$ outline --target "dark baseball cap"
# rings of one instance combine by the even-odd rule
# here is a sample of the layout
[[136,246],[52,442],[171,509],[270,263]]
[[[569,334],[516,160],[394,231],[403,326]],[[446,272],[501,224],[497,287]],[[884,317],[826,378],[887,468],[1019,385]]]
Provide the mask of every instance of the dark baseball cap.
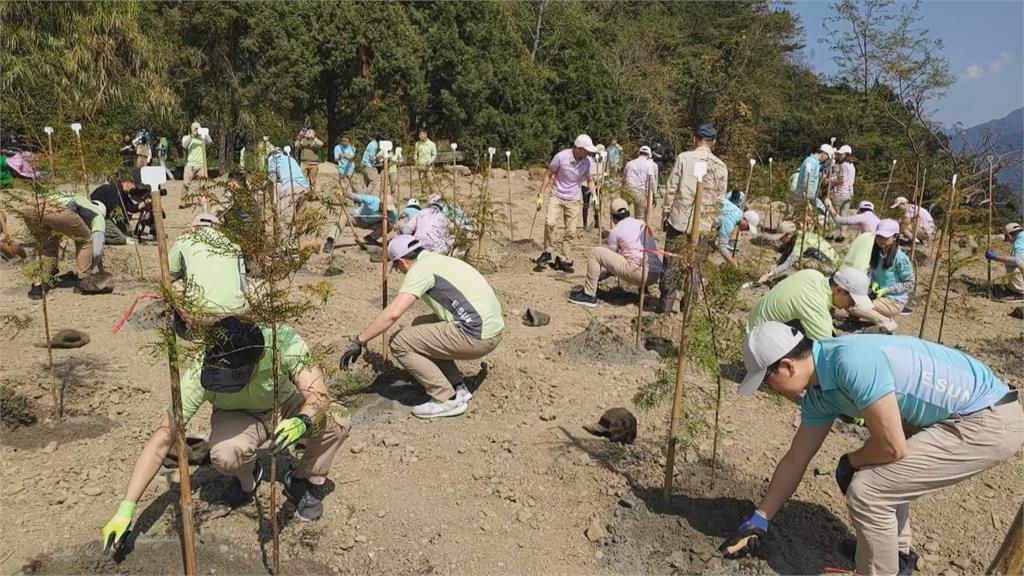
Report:
[[223,393],[235,393],[245,388],[251,377],[255,366],[259,363],[265,348],[265,342],[262,329],[255,325],[246,322],[236,317],[228,317],[216,322],[210,330],[215,343],[207,352],[204,358],[200,378],[200,382],[203,388],[212,392]]
[[695,131],[695,137],[702,140],[715,140],[717,137],[717,130],[712,124],[700,124]]
[[584,429],[593,435],[606,438],[612,441],[631,445],[635,441],[637,434],[637,421],[633,414],[624,408],[618,407],[605,411],[597,423],[592,425],[584,425]]

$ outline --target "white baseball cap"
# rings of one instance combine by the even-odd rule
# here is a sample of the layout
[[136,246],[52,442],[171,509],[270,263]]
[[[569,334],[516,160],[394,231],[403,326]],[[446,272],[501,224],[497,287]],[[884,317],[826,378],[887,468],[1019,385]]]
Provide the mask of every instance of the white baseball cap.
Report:
[[581,148],[585,149],[587,152],[592,154],[598,151],[592,140],[590,136],[585,134],[581,134],[574,140],[574,147]]
[[852,148],[848,145],[844,145],[839,148],[837,152],[841,154],[852,154]]
[[765,377],[768,368],[791,351],[804,339],[804,335],[794,328],[780,322],[770,321],[754,327],[748,334],[744,342],[743,349],[744,365],[747,372],[738,390],[739,395],[751,395],[758,389]]
[[624,199],[620,198],[614,198],[611,202],[611,213],[615,214],[622,211],[628,211],[629,207],[628,203]]
[[652,155],[652,151],[650,147],[646,145],[644,145],[639,148],[639,154],[650,156]]
[[748,210],[743,213],[743,217],[747,222],[749,226],[749,231],[754,234],[757,234],[757,227],[759,223],[759,214],[754,210]]
[[823,144],[819,147],[819,151],[824,152],[830,157],[834,156],[836,150],[829,144]]
[[832,280],[836,285],[845,290],[850,294],[854,302],[855,308],[872,309],[873,305],[868,294],[870,286],[870,280],[866,273],[856,268],[850,267],[842,267],[832,275]]
[[893,209],[897,208],[903,204],[909,203],[909,201],[906,197],[900,196],[894,200],[894,204],[889,209]]
[[858,210],[862,211],[865,210],[869,210],[874,211],[875,208],[873,203],[869,201],[861,201],[858,206]]
[[410,198],[405,206],[410,207],[420,207],[419,200],[415,198]]
[[1004,234],[1007,235],[1015,233],[1020,231],[1023,229],[1021,225],[1017,223],[1009,223],[1004,226]]
[[195,215],[192,224],[193,227],[210,227],[220,223],[219,219],[215,215],[205,212]]
[[788,234],[796,232],[796,225],[791,221],[783,221],[779,227],[779,231],[783,234]]

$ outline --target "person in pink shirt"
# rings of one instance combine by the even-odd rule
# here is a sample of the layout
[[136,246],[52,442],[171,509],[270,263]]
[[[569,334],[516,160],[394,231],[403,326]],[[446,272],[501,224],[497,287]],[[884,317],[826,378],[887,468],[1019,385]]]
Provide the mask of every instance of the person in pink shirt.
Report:
[[[642,263],[645,246],[648,251],[655,250],[657,246],[654,232],[648,228],[645,245],[644,239],[645,222],[631,216],[625,199],[617,198],[611,202],[611,216],[615,225],[607,238],[605,246],[598,246],[591,249],[587,262],[587,274],[584,288],[570,293],[568,298],[570,302],[588,307],[597,307],[597,289],[603,271],[629,284],[638,286],[644,283]],[[645,287],[657,283],[661,276],[662,262],[660,256],[649,253]]]
[[859,232],[862,233],[874,232],[880,220],[874,211],[874,206],[872,202],[868,201],[861,201],[858,206],[858,213],[853,215],[841,216],[837,216],[837,221],[840,225],[847,226],[857,226]]
[[903,216],[900,221],[901,227],[900,233],[901,237],[909,241],[914,241],[914,219],[918,219],[917,226],[916,241],[925,242],[934,237],[936,229],[933,217],[927,209],[913,204],[905,197],[900,196],[895,199],[894,204],[889,208],[903,210]]
[[[553,267],[564,272],[573,272],[573,261],[567,257],[579,228],[583,204],[582,197],[582,187],[585,183],[591,191],[597,189],[591,171],[591,162],[589,156],[598,151],[589,135],[581,134],[576,139],[573,147],[561,151],[554,156],[543,179],[537,201],[537,211],[541,211],[546,196],[547,204],[545,219],[543,252],[536,260],[537,267],[541,268],[550,262],[552,247],[557,252]],[[556,235],[556,226],[561,221],[564,227],[563,235]]]
[[399,224],[401,234],[414,236],[426,250],[441,254],[448,255],[452,247],[454,240],[452,233],[453,223],[443,211],[442,206],[442,197],[438,194],[433,194],[429,199],[429,206],[417,212],[405,224]]

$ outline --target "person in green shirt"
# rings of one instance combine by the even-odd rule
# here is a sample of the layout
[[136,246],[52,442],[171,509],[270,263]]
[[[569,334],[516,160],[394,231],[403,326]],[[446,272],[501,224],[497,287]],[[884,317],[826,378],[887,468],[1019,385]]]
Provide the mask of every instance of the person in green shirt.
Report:
[[418,133],[418,140],[415,145],[414,154],[414,162],[416,166],[419,182],[421,189],[427,190],[432,189],[434,181],[432,171],[432,166],[437,157],[437,148],[435,143],[429,139],[427,129],[421,128]]
[[[179,205],[180,210],[190,206],[191,184],[194,178],[206,179],[208,176],[206,154],[206,147],[212,144],[208,128],[203,128],[197,120],[191,124],[189,133],[181,138],[181,145],[186,154],[186,162],[183,172],[183,196]],[[199,202],[205,212],[209,210],[205,204],[205,198]]]
[[763,284],[787,271],[799,262],[802,254],[806,266],[826,268],[830,270],[839,262],[838,254],[824,239],[810,231],[797,231],[795,223],[789,221],[785,221],[780,224],[781,237],[780,242],[780,256],[775,266],[759,278],[756,282]]
[[769,321],[783,322],[797,328],[808,337],[816,341],[833,337],[832,308],[844,310],[856,307],[871,308],[872,304],[868,295],[870,280],[865,272],[849,267],[839,269],[830,279],[817,270],[809,269],[798,271],[776,284],[750,311],[747,318],[747,330]]
[[[54,259],[53,269],[56,273],[58,255],[62,237],[72,238],[75,244],[77,272],[77,281],[75,291],[79,292],[80,282],[92,275],[93,269],[99,265],[104,251],[106,230],[106,211],[103,205],[92,201],[80,193],[62,192],[53,195],[47,202],[46,209],[41,218],[31,203],[19,209],[28,225],[42,228],[40,236],[43,240],[39,248],[43,256]],[[33,283],[28,293],[29,299],[41,299],[45,288],[42,283]]]
[[[277,454],[303,438],[306,447],[296,468],[284,477],[285,496],[295,504],[295,513],[301,520],[314,521],[323,516],[322,491],[337,451],[348,434],[348,422],[335,420],[329,409],[330,402],[322,371],[311,362],[309,349],[302,336],[286,324],[277,326],[277,344],[279,355],[278,389],[279,423],[270,433],[274,408],[272,351],[273,333],[271,327],[249,324],[236,317],[226,317],[212,326],[219,336],[213,345],[181,375],[181,400],[183,419],[186,424],[207,401],[213,406],[210,424],[210,457],[213,467],[220,473],[236,479],[225,496],[231,506],[241,506],[251,500],[263,478],[263,468],[258,461],[258,448],[273,439],[273,451]],[[138,503],[170,451],[176,432],[169,408],[145,445],[132,470],[124,496],[115,514],[101,531],[104,547],[117,546],[125,541]]]
[[394,267],[406,275],[399,294],[353,342],[340,359],[341,368],[346,369],[359,357],[365,344],[385,332],[421,297],[440,321],[400,329],[390,339],[390,349],[396,359],[426,390],[431,400],[413,408],[412,415],[425,419],[459,415],[465,412],[472,397],[454,361],[480,359],[495,350],[500,343],[504,326],[501,306],[492,288],[478,271],[464,261],[426,250],[414,236],[398,235],[388,244],[388,253]]
[[240,313],[247,309],[245,271],[240,248],[214,227],[219,221],[216,216],[209,214],[200,214],[193,220],[193,230],[179,237],[172,246],[168,256],[171,278],[183,280],[186,300],[196,302],[204,315],[209,317],[193,319],[202,322],[215,320],[226,315]]

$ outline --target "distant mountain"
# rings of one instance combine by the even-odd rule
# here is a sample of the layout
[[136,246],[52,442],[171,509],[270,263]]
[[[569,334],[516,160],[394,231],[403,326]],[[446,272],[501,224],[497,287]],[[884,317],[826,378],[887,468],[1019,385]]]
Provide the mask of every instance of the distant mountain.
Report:
[[[989,138],[994,145],[993,152],[1000,155],[1010,153],[1019,159],[1024,153],[1024,108],[1020,108],[999,119],[993,120],[965,129],[958,127],[946,131],[950,137],[954,151],[978,150]],[[997,174],[997,180],[1010,188],[1017,198],[1024,198],[1024,165],[1018,162],[1015,166],[1003,169]]]

